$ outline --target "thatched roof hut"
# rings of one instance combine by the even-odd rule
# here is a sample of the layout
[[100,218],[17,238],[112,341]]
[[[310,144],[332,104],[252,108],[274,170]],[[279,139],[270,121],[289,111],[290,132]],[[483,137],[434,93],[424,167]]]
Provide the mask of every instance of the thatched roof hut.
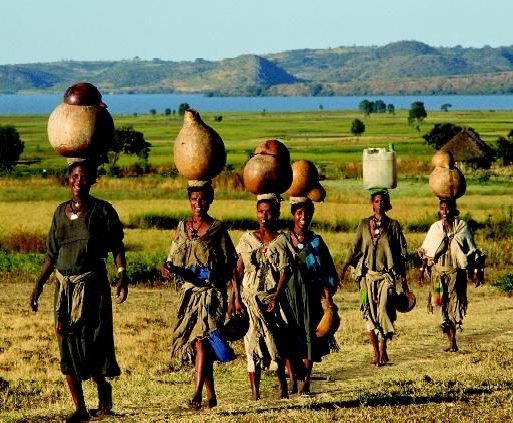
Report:
[[480,137],[477,133],[472,130],[467,128],[464,128],[450,140],[439,149],[441,150],[451,152],[456,162],[458,167],[462,170],[467,167],[475,169],[480,168],[488,169],[493,161],[493,149],[484,141]]

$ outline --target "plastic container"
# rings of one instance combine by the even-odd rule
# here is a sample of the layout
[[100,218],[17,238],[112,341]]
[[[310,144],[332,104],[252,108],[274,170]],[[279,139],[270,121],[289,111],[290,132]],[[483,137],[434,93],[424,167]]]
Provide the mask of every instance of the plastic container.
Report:
[[363,184],[365,189],[385,188],[387,189],[396,188],[397,184],[397,165],[396,152],[383,148],[368,148],[363,150]]

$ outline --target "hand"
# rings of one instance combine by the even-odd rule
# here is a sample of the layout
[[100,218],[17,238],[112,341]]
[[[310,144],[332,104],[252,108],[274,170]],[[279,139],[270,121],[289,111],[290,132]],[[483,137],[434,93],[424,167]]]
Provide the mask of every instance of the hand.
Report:
[[235,315],[244,315],[245,313],[244,307],[243,306],[240,297],[236,298],[235,297],[234,306],[234,311]]
[[129,281],[125,271],[122,271],[119,275],[119,279],[116,285],[116,297],[115,301],[118,305],[126,301],[128,294],[128,283]]
[[277,311],[277,299],[276,295],[274,295],[269,303],[267,308],[267,312],[272,313],[276,311]]
[[170,267],[171,266],[170,262],[165,262],[162,267],[161,270],[161,274],[163,278],[167,280],[171,278],[171,274]]
[[347,272],[343,271],[341,273],[340,271],[338,283],[338,287],[341,288],[342,286],[345,275],[345,273]]
[[423,286],[425,280],[424,276],[424,272],[422,270],[421,273],[419,275],[418,282],[420,286]]
[[36,290],[38,289],[34,289],[31,294],[29,300],[29,307],[33,312],[37,312],[38,310],[38,304],[39,292]]
[[474,285],[476,288],[480,286],[481,285],[481,281],[479,279],[477,271],[474,271],[472,278],[472,283],[473,281]]
[[61,335],[63,331],[62,324],[60,321],[57,321],[56,325],[55,323],[55,333],[59,335]]
[[410,290],[408,284],[406,280],[402,281],[402,289],[404,293],[408,293]]

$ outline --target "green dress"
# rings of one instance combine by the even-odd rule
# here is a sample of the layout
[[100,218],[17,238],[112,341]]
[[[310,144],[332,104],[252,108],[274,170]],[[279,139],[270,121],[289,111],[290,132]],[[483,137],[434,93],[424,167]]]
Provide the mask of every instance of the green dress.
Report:
[[[115,210],[108,202],[91,197],[87,211],[74,220],[67,217],[65,211],[67,202],[60,204],[55,211],[47,240],[47,258],[54,263],[58,279],[55,292],[55,319],[63,323],[64,333],[58,336],[60,355],[60,365],[62,373],[66,375],[73,375],[83,380],[96,376],[112,377],[121,374],[115,355],[113,331],[111,292],[105,265],[105,260],[109,251],[117,250],[122,246],[123,232],[122,225]],[[82,303],[80,319],[71,324],[70,319],[72,312],[73,295],[79,285],[82,290]],[[84,285],[67,283],[65,288],[65,282],[81,275],[86,275]]]
[[400,223],[383,215],[379,235],[373,236],[370,231],[370,218],[361,219],[354,242],[347,255],[344,266],[351,265],[355,268],[354,275],[360,286],[361,306],[363,317],[367,324],[367,330],[375,332],[379,339],[391,338],[395,332],[394,325],[396,318],[396,311],[389,300],[396,293],[395,284],[396,278],[404,272],[407,253],[407,245]]
[[209,336],[214,330],[222,328],[225,319],[227,300],[227,284],[231,278],[236,261],[235,249],[225,226],[221,221],[214,220],[208,231],[204,235],[194,239],[188,237],[183,220],[179,223],[175,238],[172,242],[167,260],[175,266],[190,271],[190,277],[185,280],[176,275],[172,276],[175,283],[181,284],[181,290],[176,318],[173,327],[171,346],[171,361],[174,366],[178,367],[185,364],[194,362],[195,354],[194,343],[196,339],[203,339]]
[[[336,290],[338,278],[334,263],[328,248],[321,236],[309,231],[302,244],[303,248],[296,248],[296,261],[292,276],[286,287],[287,302],[291,309],[292,318],[288,325],[299,335],[298,348],[293,352],[301,359],[308,359],[314,361],[321,361],[321,357],[330,353],[330,345],[336,348],[333,338],[317,338],[315,334],[316,329],[323,315],[322,299],[325,287],[329,288],[332,293]],[[291,231],[285,233],[292,246]]]
[[282,300],[278,311],[274,313],[267,312],[267,307],[274,294],[279,278],[280,272],[286,269],[291,269],[294,263],[293,250],[285,235],[281,233],[273,240],[266,245],[256,238],[253,232],[248,232],[242,235],[236,248],[237,252],[241,257],[244,265],[241,296],[249,317],[249,328],[244,338],[248,372],[255,372],[256,367],[269,367],[271,361],[277,362],[285,360],[289,349],[294,348],[290,344],[286,315]]

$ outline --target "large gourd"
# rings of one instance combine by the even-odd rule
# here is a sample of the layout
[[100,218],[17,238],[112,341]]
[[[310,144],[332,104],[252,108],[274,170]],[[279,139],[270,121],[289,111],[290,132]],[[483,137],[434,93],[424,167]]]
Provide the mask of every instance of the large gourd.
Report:
[[456,199],[462,196],[466,190],[466,183],[465,178],[461,171],[456,167],[454,165],[454,158],[450,152],[445,152],[439,151],[432,157],[432,162],[435,168],[430,175],[429,180],[429,185],[434,195],[440,198],[452,198]]
[[212,128],[204,123],[201,118],[199,112],[193,109],[189,109],[185,111],[183,125],[174,143],[174,157],[175,165],[179,173],[189,180],[206,180],[211,179],[219,174],[225,166],[226,162],[226,153],[223,141],[218,133]]
[[243,177],[244,187],[250,192],[254,194],[273,193],[283,193],[288,189],[292,181],[292,169],[290,163],[290,155],[285,145],[277,140],[267,140],[260,144],[255,151],[255,154],[249,159],[244,168]]
[[292,163],[292,169],[293,177],[292,182],[287,192],[291,196],[304,196],[311,190],[319,185],[319,174],[315,165],[313,162],[306,160],[300,160]]
[[114,124],[111,116],[102,100],[101,94],[93,84],[82,82],[69,87],[64,96],[63,102],[54,109],[49,118],[47,129],[49,141],[56,152],[66,157],[91,158],[107,151],[112,143],[114,132]]

